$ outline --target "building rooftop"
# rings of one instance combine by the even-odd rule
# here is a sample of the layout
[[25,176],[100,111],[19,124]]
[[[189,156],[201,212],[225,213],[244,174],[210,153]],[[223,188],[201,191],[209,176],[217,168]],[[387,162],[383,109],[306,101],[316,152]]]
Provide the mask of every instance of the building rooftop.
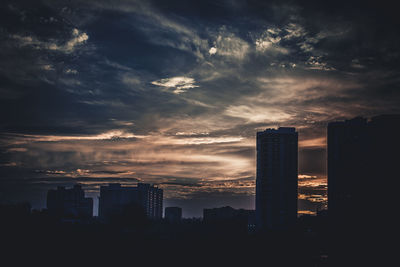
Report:
[[260,133],[295,133],[296,131],[297,130],[293,127],[279,127],[278,129],[270,128],[269,128],[262,132]]

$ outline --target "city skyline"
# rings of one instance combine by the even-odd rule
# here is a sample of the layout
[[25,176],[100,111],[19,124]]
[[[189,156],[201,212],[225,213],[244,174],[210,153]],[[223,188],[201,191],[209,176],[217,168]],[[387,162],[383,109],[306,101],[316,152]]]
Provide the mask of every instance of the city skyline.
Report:
[[2,115],[0,122],[0,201],[30,201],[34,208],[44,208],[47,190],[62,185],[80,184],[97,205],[100,187],[113,182],[132,187],[139,182],[155,184],[164,190],[164,206],[182,206],[183,217],[200,217],[204,208],[229,206],[254,210],[256,166],[256,132],[270,128],[295,127],[299,134],[299,213],[312,213],[326,205],[326,128],[328,123],[361,116],[368,118],[381,114],[400,113],[399,72],[399,37],[396,33],[396,17],[392,8],[354,1],[312,1],[304,5],[294,1],[205,1],[189,3],[182,1],[106,1],[42,1],[35,3],[19,0],[0,3],[0,108]]

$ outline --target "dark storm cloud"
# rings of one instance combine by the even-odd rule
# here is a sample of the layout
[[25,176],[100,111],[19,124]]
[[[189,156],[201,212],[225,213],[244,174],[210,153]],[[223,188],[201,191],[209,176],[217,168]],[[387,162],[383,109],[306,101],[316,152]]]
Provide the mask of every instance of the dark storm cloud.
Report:
[[[58,1],[2,1],[0,13],[0,111],[2,115],[0,122],[0,170],[3,178],[43,178],[41,174],[52,175],[48,180],[61,176],[113,179],[135,177],[141,180],[164,185],[169,199],[219,198],[222,194],[234,204],[234,196],[254,194],[253,185],[239,186],[241,179],[255,179],[255,133],[266,128],[281,126],[295,126],[299,132],[299,172],[303,174],[325,177],[326,127],[328,122],[339,119],[399,112],[399,41],[394,9],[390,5],[353,1],[315,1],[304,3],[293,1],[196,1],[189,4],[183,1]],[[223,180],[228,183],[220,186],[216,181]]]

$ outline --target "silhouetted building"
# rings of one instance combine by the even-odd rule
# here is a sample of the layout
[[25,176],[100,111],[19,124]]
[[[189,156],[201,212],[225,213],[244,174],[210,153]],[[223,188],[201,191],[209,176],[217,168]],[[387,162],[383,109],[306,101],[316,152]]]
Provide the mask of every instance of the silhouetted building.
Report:
[[226,207],[207,209],[203,209],[203,221],[208,224],[235,225],[233,226],[241,227],[248,230],[252,230],[254,227],[255,221],[254,223],[255,212],[254,210],[236,209],[229,206],[224,206]]
[[257,229],[262,230],[274,230],[285,229],[292,226],[296,223],[297,215],[298,161],[298,134],[294,128],[284,127],[277,129],[268,129],[262,132],[257,132],[257,163],[256,186],[256,221]]
[[387,185],[394,179],[399,176],[398,171],[400,144],[399,132],[400,128],[400,115],[382,115],[368,119],[359,117],[349,120],[329,123],[328,128],[328,205],[329,215],[336,223],[347,225],[351,224],[358,225],[364,225],[379,213],[384,217],[390,214],[383,211],[395,201],[387,199],[390,189]]
[[74,188],[67,189],[63,186],[59,186],[56,190],[49,190],[47,194],[47,208],[49,213],[66,218],[88,218],[93,216],[93,198],[85,198],[85,193],[81,186],[77,184],[72,187]]
[[235,215],[236,217],[237,210],[229,206],[224,206],[226,207],[207,209],[203,209],[203,220],[206,222],[210,222],[223,220],[227,220],[232,219]]
[[151,219],[159,220],[162,218],[163,206],[163,190],[150,184],[138,183],[137,188],[139,200],[142,206],[145,208],[147,216]]
[[179,207],[166,207],[165,210],[165,218],[168,222],[173,223],[178,223],[181,221],[182,217],[182,209]]
[[328,124],[328,207],[331,218],[341,218],[348,221],[362,205],[362,183],[366,182],[367,174],[366,168],[367,168],[369,148],[368,125],[367,119],[359,117],[341,122],[333,122]]
[[10,203],[8,204],[0,203],[0,217],[1,215],[0,226],[5,221],[12,222],[25,220],[30,216],[31,212],[31,207],[30,203],[26,202],[22,202],[20,203]]
[[390,243],[389,239],[396,241],[392,234],[397,231],[398,223],[394,210],[397,210],[397,202],[398,188],[392,184],[399,177],[400,147],[400,115],[382,115],[369,119],[361,118],[329,123],[328,128],[328,209],[333,248],[331,250],[332,266],[341,265],[345,262],[353,265],[366,255],[374,255],[376,244]]
[[157,220],[162,218],[163,198],[163,190],[149,184],[138,183],[137,187],[123,187],[119,184],[110,184],[107,186],[100,186],[99,211],[99,217],[107,220],[114,215],[123,213],[127,206],[135,205],[143,209],[148,218]]

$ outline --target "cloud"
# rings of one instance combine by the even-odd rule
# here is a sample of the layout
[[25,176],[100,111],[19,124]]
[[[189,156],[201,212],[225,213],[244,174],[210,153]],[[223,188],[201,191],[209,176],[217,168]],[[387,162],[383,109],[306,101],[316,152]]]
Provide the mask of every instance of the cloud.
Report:
[[122,81],[123,83],[131,86],[137,86],[141,84],[141,81],[139,77],[135,76],[136,75],[125,74],[124,76],[123,74]]
[[192,138],[188,138],[175,142],[178,144],[207,144],[224,143],[228,143],[239,142],[244,139],[242,138],[244,137],[239,137],[233,136],[231,137],[228,136],[224,137],[212,137]]
[[29,45],[36,46],[41,44],[41,42],[34,37],[32,36],[23,36],[16,34],[14,34],[10,36],[11,38],[16,40],[19,41],[20,45],[23,46]]
[[366,67],[364,65],[360,64],[360,63],[359,59],[353,59],[351,62],[350,66],[353,68],[358,69],[365,69]]
[[262,90],[260,90],[260,94],[247,100],[255,102],[262,102],[271,104],[276,103],[285,103],[285,101],[293,101],[300,102],[313,99],[320,99],[329,96],[345,94],[346,90],[359,89],[363,86],[356,80],[348,79],[339,79],[332,77],[327,77],[314,75],[300,76],[288,76],[284,74],[269,78],[265,77],[259,77],[257,80],[258,84]]
[[69,141],[92,140],[116,140],[122,138],[141,138],[145,137],[141,135],[136,135],[132,133],[127,132],[123,130],[110,130],[103,133],[98,134],[94,135],[54,135],[31,135],[27,134],[21,135],[16,135],[15,142],[18,144],[28,142],[52,142]]
[[166,177],[173,175],[177,177],[186,177],[189,181],[193,178],[212,180],[221,180],[235,179],[249,174],[247,170],[251,168],[252,161],[235,152],[220,154],[222,147],[231,147],[237,145],[242,145],[242,138],[234,136],[215,137],[171,136],[155,134],[133,139],[133,135],[113,132],[92,136],[33,136],[28,135],[22,136],[15,136],[10,152],[11,161],[40,170],[50,170],[45,172],[46,175],[62,174],[73,177],[81,176],[94,177],[99,177],[101,170],[104,176],[111,177],[109,171],[117,172],[114,177],[132,176],[139,177],[149,182],[156,182],[169,181]]
[[298,175],[298,179],[315,179],[318,177],[314,175],[312,176],[313,175],[300,174]]
[[102,1],[93,5],[98,8],[110,10],[116,10],[123,13],[134,14],[135,18],[132,22],[132,27],[141,30],[150,43],[160,46],[167,46],[187,53],[192,55],[198,60],[203,60],[205,55],[209,50],[208,40],[200,36],[198,33],[197,27],[191,27],[191,21],[181,16],[180,17],[174,16],[160,12],[160,9],[147,2],[139,1],[124,1],[117,4],[111,4],[106,1]]
[[285,39],[289,39],[300,38],[306,36],[307,32],[305,30],[301,25],[294,23],[289,23],[284,29],[286,33],[283,37]]
[[269,28],[258,37],[255,41],[256,51],[264,53],[264,52],[275,53],[288,54],[289,50],[288,49],[281,46],[279,44],[282,39],[280,35],[281,31],[279,28]]
[[328,65],[328,63],[322,61],[322,56],[310,56],[306,63],[309,67],[309,69],[318,70],[331,71],[336,69]]
[[54,70],[54,67],[52,65],[48,64],[42,66],[43,70],[50,71]]
[[64,50],[68,52],[72,52],[75,48],[76,46],[81,44],[85,42],[89,39],[89,37],[85,32],[81,32],[77,29],[75,27],[72,31],[72,34],[73,38],[68,41],[63,48]]
[[72,69],[68,68],[63,71],[67,74],[74,74],[72,75],[78,74],[78,71],[74,69]]
[[85,43],[89,38],[88,34],[80,31],[74,27],[71,32],[72,38],[68,40],[62,45],[58,44],[58,40],[50,39],[46,41],[40,40],[36,37],[27,35],[27,36],[16,34],[11,35],[10,37],[18,42],[19,46],[29,46],[35,49],[43,49],[47,50],[58,51],[66,53],[71,53],[75,51],[77,47]]
[[303,140],[299,142],[299,146],[304,147],[302,148],[309,147],[325,147],[326,143],[326,137],[318,137],[320,138],[309,139]]
[[199,87],[199,86],[195,84],[195,80],[193,78],[182,76],[176,76],[178,77],[166,78],[156,81],[151,82],[151,84],[158,86],[169,88],[175,88],[172,93],[179,94],[186,92],[189,89]]
[[305,52],[310,52],[314,51],[314,48],[312,44],[308,41],[303,41],[305,42],[300,42],[299,45],[300,45],[300,49],[304,51]]
[[219,31],[214,42],[214,46],[218,55],[235,59],[240,60],[244,60],[250,48],[250,45],[244,40],[238,37],[234,34],[228,31],[226,27],[222,27]]
[[269,122],[273,122],[278,123],[289,119],[292,116],[276,108],[258,106],[250,105],[241,105],[237,106],[231,105],[226,109],[225,114],[229,116],[243,119],[250,122],[262,122],[266,123]]

